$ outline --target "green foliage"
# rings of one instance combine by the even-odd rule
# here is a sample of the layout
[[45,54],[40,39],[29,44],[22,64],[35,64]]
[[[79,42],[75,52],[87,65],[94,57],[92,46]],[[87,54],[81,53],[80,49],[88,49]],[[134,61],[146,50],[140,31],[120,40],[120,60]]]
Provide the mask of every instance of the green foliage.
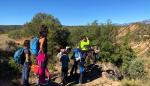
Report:
[[51,52],[52,57],[55,61],[55,59],[54,59],[57,52],[56,51],[56,46],[57,46],[61,47],[59,46],[65,47],[69,45],[70,44],[69,37],[70,33],[67,29],[63,28],[59,28],[61,29],[49,30],[48,39],[48,51]]
[[[85,26],[62,26],[58,19],[51,15],[43,13],[39,13],[33,17],[32,21],[25,24],[21,30],[17,30],[13,32],[9,33],[10,37],[19,38],[24,37],[28,37],[38,35],[40,25],[43,24],[47,26],[49,31],[48,36],[48,47],[49,51],[51,54],[51,59],[56,61],[55,56],[57,52],[55,50],[55,46],[64,46],[62,47],[68,46],[75,47],[79,46],[79,41],[80,43],[81,36],[88,36],[90,40],[90,44],[93,45],[97,45],[100,49],[100,58],[99,60],[103,61],[112,62],[113,63],[122,69],[122,71],[125,76],[129,74],[128,71],[130,67],[130,64],[135,64],[130,62],[136,58],[136,56],[135,54],[129,45],[130,39],[130,38],[132,35],[133,34],[129,32],[127,35],[128,36],[124,36],[122,44],[118,44],[117,41],[118,29],[121,27],[111,24],[111,21],[109,20],[104,24],[99,24],[96,20],[90,24]],[[50,68],[53,69],[53,65],[50,65]],[[137,74],[138,76],[138,73],[134,73]],[[132,75],[131,72],[130,75]]]
[[137,59],[130,61],[130,64],[128,68],[128,77],[131,79],[140,79],[144,78],[145,73],[144,68],[143,61],[140,59]]
[[[83,37],[83,33],[85,28],[83,27],[66,27],[70,32],[69,41],[70,39],[70,44],[73,46],[78,46],[79,44],[79,42],[81,38],[82,35]],[[81,30],[81,28],[82,28],[82,29]]]
[[51,15],[43,13],[39,13],[37,14],[33,17],[32,21],[25,24],[22,28],[22,29],[14,31],[9,33],[9,37],[13,38],[28,37],[35,35],[38,35],[39,29],[41,25],[46,25],[49,29],[53,30],[51,29],[56,29],[61,27],[61,24],[58,19],[54,17]]
[[21,65],[16,64],[11,56],[10,59],[7,63],[7,61],[5,61],[1,63],[0,64],[0,75],[1,77],[5,77],[6,79],[6,76],[10,76],[8,77],[10,78],[20,74],[21,72]]
[[110,54],[111,53],[107,52],[102,51],[100,55],[101,59],[99,60],[106,62],[110,61]]
[[14,62],[13,58],[12,56],[8,63],[9,67],[10,66],[9,70],[14,74],[16,75],[17,73],[21,72],[21,68],[22,70],[21,65],[18,64]]
[[50,40],[48,40],[49,48],[48,48],[50,52],[52,52],[53,55],[54,46],[57,45],[59,45],[63,43],[63,45],[68,45],[68,40],[67,40],[69,35],[69,31],[68,33],[67,29],[63,29],[61,24],[58,19],[53,16],[49,14],[41,13],[39,13],[35,15],[31,21],[25,24],[24,25],[22,28],[23,29],[13,31],[9,33],[9,37],[12,38],[19,39],[25,37],[39,36],[38,35],[40,28],[40,26],[43,25],[47,26],[49,31],[48,35],[48,39]]
[[[116,39],[118,28],[119,27],[112,25],[109,21],[108,23],[99,25],[98,23],[95,23],[88,26],[84,26],[70,27],[66,27],[70,32],[69,38],[71,46],[77,46],[79,45],[80,37],[86,35],[84,36],[88,36],[90,39],[91,45],[95,44],[98,45],[101,51],[100,54],[100,59],[98,60],[104,61],[108,61],[113,63],[122,68],[124,74],[125,72],[126,74],[127,68],[128,68],[130,63],[129,62],[135,58],[136,58],[136,56],[134,52],[132,50],[130,46],[128,46],[128,42],[130,41],[126,40],[130,38],[129,37],[125,37],[125,43],[124,43],[120,45],[116,43]],[[62,37],[58,37],[59,40]],[[57,42],[56,40],[55,42]],[[59,32],[58,33],[59,35]]]
[[62,29],[64,28],[60,29],[59,29],[54,32],[51,37],[51,41],[55,42],[57,44],[55,45],[63,46],[67,46],[69,42],[68,40],[70,33],[67,29]]

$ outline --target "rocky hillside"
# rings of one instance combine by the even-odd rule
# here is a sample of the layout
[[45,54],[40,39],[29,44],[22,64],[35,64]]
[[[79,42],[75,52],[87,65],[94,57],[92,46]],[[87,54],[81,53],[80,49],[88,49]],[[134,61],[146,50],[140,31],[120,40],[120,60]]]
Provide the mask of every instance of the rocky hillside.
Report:
[[[118,31],[118,37],[116,38],[120,39],[117,41],[121,42],[121,41],[125,36],[129,36],[129,43],[132,48],[137,54],[138,57],[146,58],[150,57],[150,55],[146,55],[149,53],[150,47],[150,34],[145,33],[145,32],[149,32],[149,31],[148,29],[144,29],[144,31],[144,32],[140,29],[142,29],[144,28],[141,28],[139,24],[131,24],[131,25],[123,27]],[[140,34],[137,34],[138,33]],[[138,39],[135,39],[136,38]]]

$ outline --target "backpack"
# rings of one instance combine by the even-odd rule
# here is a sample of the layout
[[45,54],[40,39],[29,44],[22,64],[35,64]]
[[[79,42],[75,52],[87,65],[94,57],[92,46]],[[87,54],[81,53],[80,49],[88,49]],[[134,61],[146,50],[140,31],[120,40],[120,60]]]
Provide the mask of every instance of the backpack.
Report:
[[34,37],[34,38],[30,40],[30,51],[32,55],[36,55],[37,57],[39,50],[39,45],[38,47],[39,43],[39,38],[38,37]]
[[22,64],[23,65],[25,61],[24,54],[24,48],[20,48],[17,50],[16,51],[14,54],[14,59],[15,63]]
[[81,53],[79,49],[74,49],[73,51],[74,55],[74,59],[77,61],[79,61],[81,58]]

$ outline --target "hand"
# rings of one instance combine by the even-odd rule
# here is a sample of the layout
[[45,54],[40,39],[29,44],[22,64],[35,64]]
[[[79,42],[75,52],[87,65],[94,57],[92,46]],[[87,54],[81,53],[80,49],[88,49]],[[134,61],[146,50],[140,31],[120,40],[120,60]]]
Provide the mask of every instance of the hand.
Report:
[[88,39],[88,37],[86,36],[87,41]]

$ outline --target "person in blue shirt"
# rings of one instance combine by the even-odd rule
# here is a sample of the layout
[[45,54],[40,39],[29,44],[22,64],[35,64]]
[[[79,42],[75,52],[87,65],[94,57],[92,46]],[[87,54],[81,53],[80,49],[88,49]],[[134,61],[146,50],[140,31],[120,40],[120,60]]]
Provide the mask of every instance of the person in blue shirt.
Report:
[[69,56],[67,55],[67,51],[64,51],[63,54],[60,59],[61,65],[61,73],[63,85],[66,85],[67,84],[68,70],[68,66],[70,59],[69,61]]
[[81,58],[80,61],[79,65],[80,67],[80,71],[79,84],[82,84],[83,80],[83,76],[85,71],[85,67],[86,61],[85,63],[85,58]]
[[[73,58],[74,63],[70,72],[70,76],[72,76],[74,74],[72,73],[77,74],[78,65],[81,57],[81,53],[79,48],[74,48],[73,50],[73,54],[71,58],[72,60]],[[79,56],[79,54],[80,54],[80,55]]]

